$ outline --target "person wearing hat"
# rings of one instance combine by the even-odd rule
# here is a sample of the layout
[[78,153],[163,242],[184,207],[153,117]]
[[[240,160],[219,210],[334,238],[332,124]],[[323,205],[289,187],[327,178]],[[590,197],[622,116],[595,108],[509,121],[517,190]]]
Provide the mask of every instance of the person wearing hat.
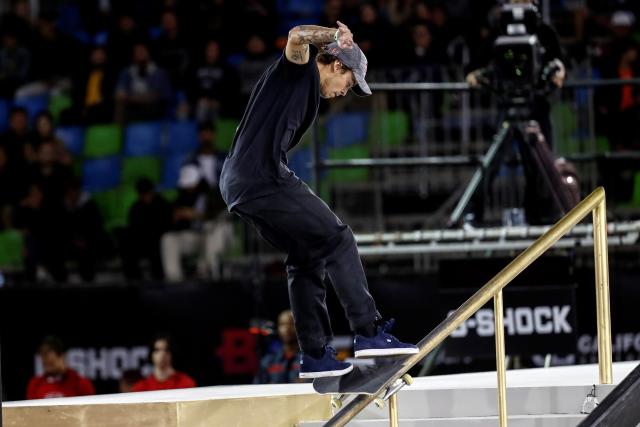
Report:
[[367,59],[353,39],[353,35],[347,26],[338,21],[338,28],[303,25],[290,30],[285,52],[265,70],[254,88],[224,164],[220,182],[221,192],[229,210],[253,225],[265,240],[287,254],[286,263],[290,302],[299,343],[302,351],[300,377],[307,378],[344,375],[353,369],[351,364],[336,360],[335,351],[330,345],[332,333],[326,302],[325,276],[329,276],[355,335],[354,344],[356,358],[417,353],[417,346],[403,343],[389,333],[394,320],[383,321],[371,296],[352,231],[287,166],[287,152],[297,145],[316,117],[321,98],[333,98],[346,95],[350,90],[360,96],[370,95],[371,91],[365,80]]

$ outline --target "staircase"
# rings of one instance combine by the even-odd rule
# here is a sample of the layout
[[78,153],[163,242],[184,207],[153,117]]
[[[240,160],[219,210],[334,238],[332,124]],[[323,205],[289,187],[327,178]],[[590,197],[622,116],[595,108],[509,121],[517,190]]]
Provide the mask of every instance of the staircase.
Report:
[[[614,363],[613,367],[614,385],[598,385],[598,365],[583,365],[542,369],[528,369],[507,371],[507,403],[510,427],[576,427],[586,415],[582,411],[590,412],[594,407],[591,398],[585,403],[594,386],[597,400],[601,401],[626,376],[638,365],[638,361]],[[398,395],[400,427],[494,427],[498,425],[498,416],[495,372],[465,374],[415,378],[412,385],[401,390]],[[355,427],[380,427],[389,425],[387,408],[380,409],[371,404],[347,425]],[[299,427],[318,427],[323,425],[323,421],[301,422]]]

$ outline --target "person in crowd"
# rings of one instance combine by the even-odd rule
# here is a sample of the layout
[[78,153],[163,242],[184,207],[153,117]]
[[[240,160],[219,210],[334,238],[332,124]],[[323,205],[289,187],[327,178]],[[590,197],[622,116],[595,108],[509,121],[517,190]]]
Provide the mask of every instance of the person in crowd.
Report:
[[358,44],[367,57],[372,67],[383,64],[388,56],[389,49],[386,48],[386,41],[393,36],[393,30],[382,17],[380,17],[379,12],[374,3],[370,2],[365,2],[360,7],[360,14],[358,23],[354,25],[354,32],[358,34]]
[[137,43],[133,50],[133,64],[121,71],[116,86],[116,108],[115,117],[118,122],[141,121],[157,120],[163,118],[166,114],[172,93],[170,82],[166,72],[152,61],[147,45],[143,43]]
[[147,178],[140,178],[136,183],[137,199],[131,207],[128,214],[128,226],[118,233],[120,252],[123,259],[123,266],[125,277],[130,280],[140,280],[143,276],[140,266],[141,259],[149,259],[151,274],[154,279],[160,280],[164,278],[160,249],[160,241],[163,234],[170,229],[171,221],[171,206],[162,195],[155,191],[153,183]]
[[179,24],[178,15],[172,10],[165,10],[162,15],[161,20],[161,27],[162,31],[160,35],[153,45],[153,52],[159,66],[166,70],[174,88],[184,88],[186,75],[190,64],[190,55],[188,41],[184,36]]
[[188,375],[175,369],[173,364],[176,350],[173,340],[169,335],[159,335],[153,340],[150,357],[153,367],[153,372],[147,377],[135,383],[131,390],[134,392],[176,389],[197,387],[195,381]]
[[109,57],[106,49],[101,46],[95,46],[90,53],[88,66],[82,70],[81,74],[77,78],[77,83],[74,87],[73,97],[76,108],[81,121],[88,124],[103,123],[109,122],[113,120],[114,102],[115,77],[112,66],[109,62]]
[[238,66],[238,73],[240,84],[240,95],[242,100],[242,104],[245,104],[250,95],[255,84],[258,80],[263,70],[274,60],[269,50],[265,39],[258,34],[253,34],[248,37],[246,45],[246,52],[245,57]]
[[62,342],[59,338],[52,336],[48,336],[42,341],[38,350],[39,355],[42,362],[43,374],[31,378],[27,388],[27,399],[37,399],[67,397],[95,395],[95,389],[91,381],[81,375],[76,371],[68,367],[65,358],[66,350]]
[[42,111],[36,116],[35,123],[35,128],[26,147],[25,154],[30,163],[37,162],[37,152],[43,143],[53,142],[55,149],[55,158],[58,163],[65,166],[71,166],[72,162],[72,157],[65,147],[64,143],[55,136],[54,131],[53,116],[47,111]]
[[189,94],[189,98],[195,110],[195,117],[198,122],[215,122],[220,115],[221,110],[224,104],[227,110],[232,110],[233,106],[229,104],[234,102],[232,95],[237,88],[237,77],[233,69],[225,65],[221,56],[220,45],[217,40],[211,40],[205,45],[204,60],[193,71],[189,80],[190,84]]
[[71,168],[60,161],[59,149],[55,139],[45,139],[39,145],[36,152],[30,179],[31,181],[39,184],[43,190],[44,194],[44,203],[51,205],[59,205],[62,201],[65,183],[72,178],[73,173]]
[[4,134],[0,136],[0,145],[4,146],[8,159],[9,166],[18,170],[24,170],[26,163],[25,152],[30,142],[30,136],[28,126],[28,118],[27,111],[21,107],[13,107],[9,113],[9,128]]
[[143,37],[141,29],[137,26],[135,21],[131,14],[124,10],[120,13],[116,14],[114,21],[115,23],[114,27],[109,31],[109,35],[107,47],[107,57],[110,58],[113,68],[117,70],[125,68],[130,62],[133,55],[133,48]]
[[200,277],[208,277],[215,280],[219,279],[221,272],[221,267],[219,258],[223,251],[229,246],[233,236],[233,229],[228,217],[217,185],[212,188],[208,183],[203,167],[217,168],[216,183],[219,176],[220,165],[206,161],[201,164],[189,163],[181,168],[178,185],[179,193],[173,207],[173,217],[172,230],[163,235],[161,241],[161,249],[163,265],[166,278],[172,282],[178,282],[184,280],[182,261],[185,256],[197,255],[197,272]]
[[61,225],[65,231],[62,243],[68,260],[76,261],[81,278],[86,282],[92,282],[95,276],[97,263],[103,256],[107,254],[110,246],[109,238],[103,226],[103,221],[97,206],[89,193],[82,190],[81,180],[75,177],[70,177],[65,183],[62,215],[64,221]]
[[8,28],[3,28],[0,32],[1,39],[0,56],[0,98],[12,99],[17,89],[27,81],[31,62],[31,55],[29,51],[19,43],[17,36]]
[[301,355],[297,339],[294,323],[293,314],[291,310],[285,310],[279,314],[277,321],[277,329],[278,339],[273,342],[268,351],[261,359],[258,373],[254,379],[254,383],[261,384],[293,383],[300,382],[299,376]]
[[32,183],[29,187],[25,196],[19,203],[16,212],[16,225],[23,235],[25,246],[25,278],[30,281],[38,281],[46,279],[50,276],[54,281],[61,282],[67,279],[64,263],[64,255],[59,243],[63,240],[64,232],[61,226],[62,218],[60,209],[55,205],[48,205],[44,203],[44,193],[40,184]]
[[26,190],[25,183],[20,174],[20,172],[9,166],[7,152],[4,146],[0,145],[0,212],[4,208],[8,208],[12,209],[18,202]]
[[36,23],[36,32],[35,41],[32,50],[33,58],[30,75],[32,81],[41,81],[47,84],[54,84],[63,79],[67,79],[71,77],[78,57],[84,57],[83,48],[81,44],[71,37],[59,31],[56,27],[56,16],[48,11],[40,14]]
[[119,389],[118,389],[120,393],[126,393],[133,392],[134,385],[143,379],[142,375],[138,369],[128,369],[123,371],[121,377],[119,381]]
[[11,4],[10,10],[0,18],[0,28],[9,29],[17,38],[20,44],[27,47],[33,45],[34,34],[33,25],[31,18],[30,0],[15,0],[10,2]]

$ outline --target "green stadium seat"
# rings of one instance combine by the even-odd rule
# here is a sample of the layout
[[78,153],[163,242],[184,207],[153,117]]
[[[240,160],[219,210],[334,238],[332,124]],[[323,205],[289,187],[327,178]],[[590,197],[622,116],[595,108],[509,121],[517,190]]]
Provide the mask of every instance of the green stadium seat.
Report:
[[116,189],[94,193],[93,197],[103,217],[103,222],[107,230],[112,231],[114,228],[126,226],[128,222],[128,214],[129,210],[137,198],[137,194],[134,187],[130,186],[123,186]]
[[120,126],[112,124],[107,125],[88,126],[85,137],[84,155],[89,158],[95,158],[118,154],[120,152],[122,144],[122,132]]
[[608,138],[604,136],[596,136],[596,153],[606,153],[611,151],[610,146],[610,144]]
[[631,204],[635,207],[640,207],[640,172],[636,172],[634,176],[634,183],[632,197]]
[[161,172],[161,163],[159,158],[148,156],[142,156],[138,157],[129,157],[123,159],[122,182],[125,185],[131,185],[135,186],[136,181],[140,178],[145,177],[156,183],[160,182]]
[[240,121],[234,119],[230,119],[220,118],[215,124],[217,137],[216,140],[216,146],[218,150],[224,151],[228,151],[232,144],[236,129]]
[[[360,182],[368,180],[369,176],[369,168],[335,168],[330,170],[327,176],[329,181],[333,183],[356,182]],[[334,160],[344,160],[364,158],[370,158],[370,151],[367,145],[353,145],[353,146],[338,148],[329,150],[329,159]]]
[[23,265],[23,249],[24,247],[22,234],[17,229],[9,229],[0,232],[0,267],[7,269],[20,269]]
[[408,114],[402,111],[387,111],[375,113],[370,121],[369,137],[371,142],[375,144],[398,145],[406,141],[410,134],[410,122]]
[[171,203],[171,202],[175,201],[178,195],[178,190],[174,188],[172,189],[167,189],[160,192],[160,193],[167,201]]
[[58,122],[61,112],[71,107],[73,103],[72,99],[69,95],[61,94],[52,96],[49,100],[49,111],[52,115],[55,122]]

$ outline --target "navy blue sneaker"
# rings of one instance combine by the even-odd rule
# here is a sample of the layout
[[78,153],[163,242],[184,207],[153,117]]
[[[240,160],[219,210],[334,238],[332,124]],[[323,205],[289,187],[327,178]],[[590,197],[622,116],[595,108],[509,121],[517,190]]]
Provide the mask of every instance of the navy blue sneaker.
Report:
[[301,359],[299,377],[302,378],[314,378],[340,376],[352,371],[353,367],[350,363],[343,362],[336,360],[336,350],[330,346],[325,346],[325,353],[321,359],[315,359],[308,355],[303,353]]
[[418,353],[419,349],[416,345],[401,342],[390,333],[395,321],[392,319],[378,326],[378,332],[376,336],[370,338],[359,335],[355,335],[354,342],[354,353],[356,358],[361,357],[391,356],[413,354]]

